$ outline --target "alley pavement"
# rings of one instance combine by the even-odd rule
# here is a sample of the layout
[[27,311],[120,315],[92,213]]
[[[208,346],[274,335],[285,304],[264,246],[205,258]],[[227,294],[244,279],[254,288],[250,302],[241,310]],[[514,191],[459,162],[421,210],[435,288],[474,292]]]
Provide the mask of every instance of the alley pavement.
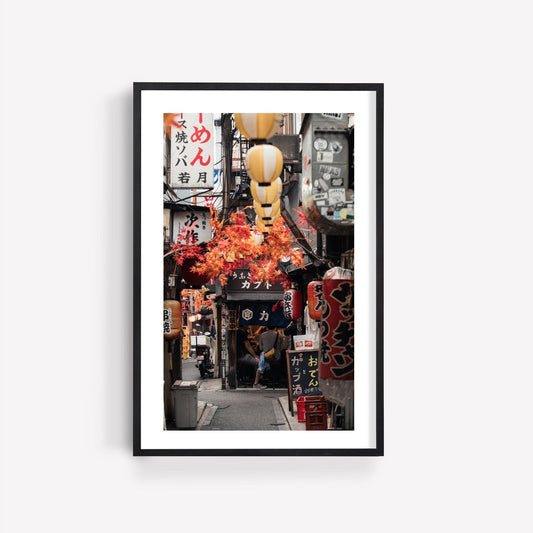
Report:
[[305,423],[297,421],[296,411],[291,415],[288,399],[288,392],[286,388],[276,389],[268,388],[260,390],[249,388],[222,389],[222,378],[201,379],[199,371],[196,367],[194,358],[182,359],[182,376],[184,381],[198,381],[198,397],[197,430],[209,431],[218,430],[272,430],[276,431],[299,430],[305,430]]

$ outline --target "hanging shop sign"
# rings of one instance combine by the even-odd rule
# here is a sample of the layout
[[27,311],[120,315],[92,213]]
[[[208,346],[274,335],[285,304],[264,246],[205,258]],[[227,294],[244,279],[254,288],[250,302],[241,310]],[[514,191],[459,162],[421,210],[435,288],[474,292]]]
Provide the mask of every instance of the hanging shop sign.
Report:
[[284,294],[283,300],[283,304],[284,314],[287,319],[292,320],[298,320],[302,315],[302,294],[295,289],[288,289]]
[[308,310],[310,318],[316,321],[320,321],[322,316],[323,288],[323,281],[313,281],[308,284],[307,289]]
[[167,340],[172,340],[178,338],[182,328],[182,324],[181,303],[177,300],[165,300],[164,303],[163,315],[164,321],[164,338]]
[[210,224],[210,213],[206,210],[196,210],[194,211],[174,211],[172,215],[173,216],[172,235],[173,242],[176,242],[179,235],[182,239],[185,237],[190,244],[198,244],[212,240],[212,228]]
[[320,379],[354,380],[354,310],[353,305],[354,283],[353,279],[323,279],[323,300],[321,324],[321,342]]
[[252,139],[265,140],[277,133],[280,127],[282,119],[282,113],[235,113],[234,115],[235,123],[241,134],[248,139]]
[[262,326],[285,327],[288,325],[289,321],[284,317],[282,307],[271,303],[260,304],[258,303],[247,302],[240,304],[239,315],[239,325],[244,326],[253,325]]
[[247,300],[256,301],[261,300],[278,301],[283,298],[284,291],[282,283],[256,282],[252,282],[249,268],[238,268],[230,275],[225,289],[226,291],[228,300]]
[[207,113],[179,113],[174,115],[170,130],[170,159],[169,166],[171,187],[190,189],[194,188],[213,189],[214,185],[214,174],[213,169],[215,140],[213,114]]
[[300,185],[303,212],[311,225],[320,232],[328,234],[348,234],[353,232],[354,210],[353,174],[351,167],[353,158],[353,136],[350,136],[349,123],[349,113],[325,114],[306,114],[302,128],[302,169]]

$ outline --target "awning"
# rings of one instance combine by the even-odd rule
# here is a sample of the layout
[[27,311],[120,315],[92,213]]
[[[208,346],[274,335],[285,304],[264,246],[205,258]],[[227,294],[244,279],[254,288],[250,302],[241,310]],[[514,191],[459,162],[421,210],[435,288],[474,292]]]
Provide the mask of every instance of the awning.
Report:
[[239,292],[232,292],[234,293],[227,292],[227,300],[230,301],[270,301],[275,302],[283,299],[284,293],[282,292],[269,292],[259,293],[255,292],[251,293]]

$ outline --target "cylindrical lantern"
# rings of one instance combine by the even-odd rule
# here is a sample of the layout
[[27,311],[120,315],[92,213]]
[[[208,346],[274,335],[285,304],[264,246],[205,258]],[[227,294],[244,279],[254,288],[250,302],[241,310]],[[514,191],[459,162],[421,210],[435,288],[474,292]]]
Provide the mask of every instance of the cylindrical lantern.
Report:
[[253,243],[257,246],[258,246],[263,243],[264,239],[264,235],[263,237],[262,233],[258,233],[254,232],[252,235]]
[[249,139],[267,139],[273,136],[279,129],[282,119],[282,113],[235,113],[234,117],[236,125],[242,135]]
[[308,310],[310,318],[317,321],[320,321],[322,316],[323,284],[323,281],[313,281],[308,284],[307,289]]
[[247,153],[245,162],[247,171],[251,178],[258,183],[270,183],[280,176],[283,166],[283,156],[280,150],[275,146],[267,144],[260,144],[252,147]]
[[164,300],[164,339],[169,340],[177,339],[178,338],[182,328],[182,324],[181,303],[177,300]]
[[252,179],[250,182],[250,188],[252,196],[258,203],[263,205],[268,204],[272,204],[278,200],[281,196],[283,186],[280,178],[278,178],[271,183],[267,185],[260,185]]
[[269,217],[260,217],[264,224],[267,225],[272,225],[279,219],[280,215],[280,213],[278,212],[273,215]]
[[257,215],[262,218],[270,218],[275,216],[275,215],[280,213],[281,202],[278,198],[278,200],[272,204],[263,205],[256,201],[253,202],[253,207]]
[[268,231],[269,227],[270,227],[274,224],[270,223],[266,223],[262,218],[257,215],[255,219],[255,225],[258,230],[264,233]]
[[298,320],[302,315],[302,296],[300,292],[294,289],[290,289],[284,292],[283,307],[284,315],[286,319],[293,320]]
[[183,261],[182,267],[182,279],[194,287],[200,287],[205,284],[209,282],[210,277],[205,274],[200,274],[196,272],[192,272],[191,269],[197,262],[197,260],[193,258],[188,258]]

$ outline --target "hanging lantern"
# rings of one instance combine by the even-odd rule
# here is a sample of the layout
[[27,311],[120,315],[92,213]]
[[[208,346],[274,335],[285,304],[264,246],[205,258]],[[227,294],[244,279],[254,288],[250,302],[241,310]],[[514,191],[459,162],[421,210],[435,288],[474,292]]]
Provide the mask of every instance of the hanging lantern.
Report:
[[274,223],[267,222],[257,215],[255,219],[255,225],[257,229],[257,230],[263,232],[263,233],[268,232],[269,226],[270,228],[273,224]]
[[182,327],[182,322],[181,303],[177,300],[164,300],[164,339],[169,340],[177,339],[179,337]]
[[234,116],[236,125],[242,135],[249,139],[267,139],[271,137],[279,130],[282,119],[282,113],[235,113]]
[[184,281],[185,281],[193,287],[200,287],[205,284],[209,282],[210,277],[205,274],[200,274],[196,272],[191,271],[191,268],[197,263],[197,259],[193,258],[188,258],[183,261],[182,267],[182,277]]
[[283,304],[283,309],[285,318],[289,320],[298,320],[302,315],[302,294],[298,291],[294,289],[290,289],[284,293]]
[[280,207],[280,200],[278,200],[268,207],[263,206],[254,200],[254,209],[260,219],[264,225],[273,225],[277,221],[281,214]]
[[263,243],[264,239],[264,237],[262,233],[253,232],[252,235],[253,243],[257,246],[258,246]]
[[280,215],[280,213],[279,212],[269,217],[261,217],[261,219],[265,225],[272,225],[279,219]]
[[310,318],[317,321],[320,321],[322,316],[323,284],[323,281],[313,281],[308,284],[307,289],[308,310]]
[[267,204],[263,205],[256,201],[253,202],[253,207],[257,215],[262,218],[270,218],[276,215],[276,214],[280,214],[281,205],[281,201],[279,199],[272,204]]
[[252,179],[250,182],[250,189],[252,196],[259,204],[263,205],[268,204],[272,204],[278,200],[281,196],[282,190],[282,182],[280,178],[278,178],[271,183],[266,185],[260,185]]
[[247,153],[245,162],[247,171],[251,178],[258,183],[270,183],[280,176],[283,166],[283,156],[280,150],[275,146],[267,144],[261,144],[252,147]]

